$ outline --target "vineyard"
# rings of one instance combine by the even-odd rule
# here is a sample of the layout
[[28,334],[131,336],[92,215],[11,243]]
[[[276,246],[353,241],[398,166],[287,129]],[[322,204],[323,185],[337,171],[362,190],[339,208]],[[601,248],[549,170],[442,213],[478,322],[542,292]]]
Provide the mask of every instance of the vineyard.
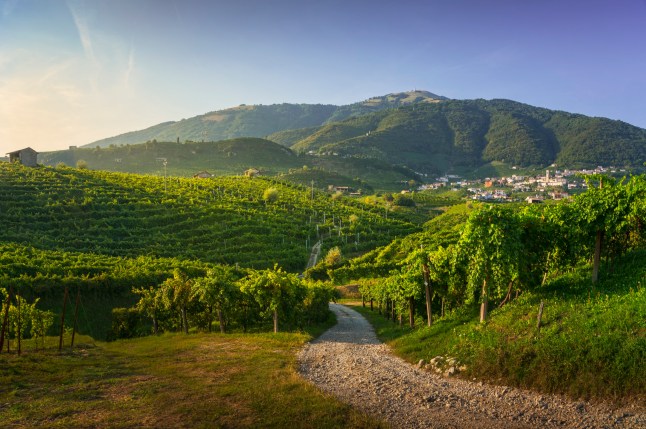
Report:
[[202,277],[212,268],[221,265],[237,266],[241,269],[269,269],[276,265],[290,272],[299,272],[305,269],[311,248],[320,239],[324,250],[338,246],[346,255],[361,253],[389,242],[393,237],[405,235],[417,229],[402,213],[386,214],[379,208],[312,190],[302,186],[264,178],[226,177],[211,179],[179,179],[93,171],[61,167],[32,169],[3,163],[0,167],[0,259],[0,286],[7,291],[12,287],[31,301],[41,297],[41,306],[60,312],[63,288],[82,289],[87,312],[94,315],[80,325],[85,333],[93,323],[92,334],[104,338],[111,319],[110,308],[133,305],[137,299],[132,290],[161,284],[178,269],[192,278]]
[[[378,195],[353,199],[276,179],[240,177],[200,179],[143,176],[58,167],[27,168],[0,163],[0,290],[3,303],[3,344],[14,349],[27,337],[31,348],[44,347],[44,335],[65,334],[66,341],[77,331],[101,339],[127,338],[163,332],[259,332],[301,329],[327,322],[327,302],[338,294],[332,284],[357,284],[365,306],[399,329],[401,353],[416,361],[444,353],[459,359],[472,377],[501,377],[511,384],[544,390],[606,396],[643,393],[643,362],[646,265],[646,177],[638,176],[616,180],[601,176],[588,178],[588,190],[569,201],[540,205],[462,203],[454,195]],[[318,262],[305,270],[312,249],[317,248]],[[554,355],[569,362],[566,367],[553,366]]]
[[[0,166],[0,221],[3,226],[1,241],[44,249],[136,258],[142,255],[196,260],[254,268],[267,268],[277,264],[291,271],[304,270],[311,245],[322,238],[331,247],[337,245],[347,246],[348,251],[361,252],[389,242],[391,238],[412,232],[416,227],[401,217],[391,215],[389,219],[376,209],[353,201],[332,199],[326,194],[311,191],[304,187],[262,178],[230,177],[203,180],[154,177],[61,168],[28,169],[6,164]],[[262,197],[267,188],[276,188],[277,196],[271,201]],[[351,214],[356,221],[349,222]]]

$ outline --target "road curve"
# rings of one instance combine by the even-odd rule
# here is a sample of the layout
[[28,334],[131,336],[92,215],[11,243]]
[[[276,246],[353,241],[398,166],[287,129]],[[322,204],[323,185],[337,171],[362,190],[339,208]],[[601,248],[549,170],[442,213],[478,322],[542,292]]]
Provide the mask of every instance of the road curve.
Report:
[[646,408],[633,405],[619,409],[608,405],[568,400],[560,396],[544,395],[508,387],[489,385],[440,376],[418,368],[391,354],[388,347],[378,340],[370,324],[359,313],[343,305],[330,304],[330,308],[336,315],[338,323],[314,341],[305,346],[299,355],[299,373],[322,390],[367,413],[388,422],[394,428],[576,428],[646,428]]

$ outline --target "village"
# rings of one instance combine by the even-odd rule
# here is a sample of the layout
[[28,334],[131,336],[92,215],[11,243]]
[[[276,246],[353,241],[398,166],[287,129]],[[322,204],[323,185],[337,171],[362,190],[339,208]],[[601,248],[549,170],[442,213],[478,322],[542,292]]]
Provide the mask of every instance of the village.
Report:
[[583,192],[587,187],[585,176],[596,174],[619,175],[626,174],[626,170],[599,166],[594,169],[570,170],[546,169],[544,175],[532,176],[513,175],[506,177],[494,177],[482,179],[466,180],[456,175],[447,175],[436,178],[435,182],[418,186],[417,191],[436,190],[446,188],[457,192],[466,190],[467,198],[479,201],[502,202],[514,202],[525,201],[530,204],[540,203],[546,200],[560,200],[568,198],[573,194]]

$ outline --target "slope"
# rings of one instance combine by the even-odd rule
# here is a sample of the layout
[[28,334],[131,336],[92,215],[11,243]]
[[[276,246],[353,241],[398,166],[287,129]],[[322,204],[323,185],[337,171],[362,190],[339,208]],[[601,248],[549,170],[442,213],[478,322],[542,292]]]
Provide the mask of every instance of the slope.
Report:
[[[491,161],[500,161],[512,165],[541,167],[555,162],[564,167],[594,166],[598,165],[641,166],[646,159],[646,130],[622,122],[601,118],[593,118],[540,108],[507,100],[449,100],[438,103],[420,103],[349,119],[308,130],[306,136],[292,146],[294,150],[305,152],[334,153],[345,156],[383,159],[395,164],[402,164],[422,173],[440,173],[453,170],[477,168]],[[293,132],[282,139],[286,141],[299,133]]]
[[211,112],[186,119],[162,123],[143,130],[131,132],[93,142],[84,147],[106,147],[112,145],[143,143],[150,140],[167,141],[213,141],[244,137],[263,137],[279,131],[319,126],[327,122],[340,120],[381,110],[414,103],[437,102],[446,98],[424,91],[411,91],[370,98],[364,101],[345,106],[310,104],[239,105],[241,106]]

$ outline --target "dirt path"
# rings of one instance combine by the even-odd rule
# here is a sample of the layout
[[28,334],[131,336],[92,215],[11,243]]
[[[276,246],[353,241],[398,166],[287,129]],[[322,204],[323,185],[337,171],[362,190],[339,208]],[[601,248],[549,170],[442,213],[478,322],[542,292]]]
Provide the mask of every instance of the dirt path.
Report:
[[300,373],[319,388],[364,411],[388,422],[395,428],[575,428],[646,428],[646,409],[633,406],[620,409],[584,402],[573,402],[557,396],[542,395],[513,388],[495,386],[443,377],[420,369],[391,354],[387,346],[378,341],[370,324],[357,312],[341,305],[331,304],[339,323],[303,349],[299,355]]

